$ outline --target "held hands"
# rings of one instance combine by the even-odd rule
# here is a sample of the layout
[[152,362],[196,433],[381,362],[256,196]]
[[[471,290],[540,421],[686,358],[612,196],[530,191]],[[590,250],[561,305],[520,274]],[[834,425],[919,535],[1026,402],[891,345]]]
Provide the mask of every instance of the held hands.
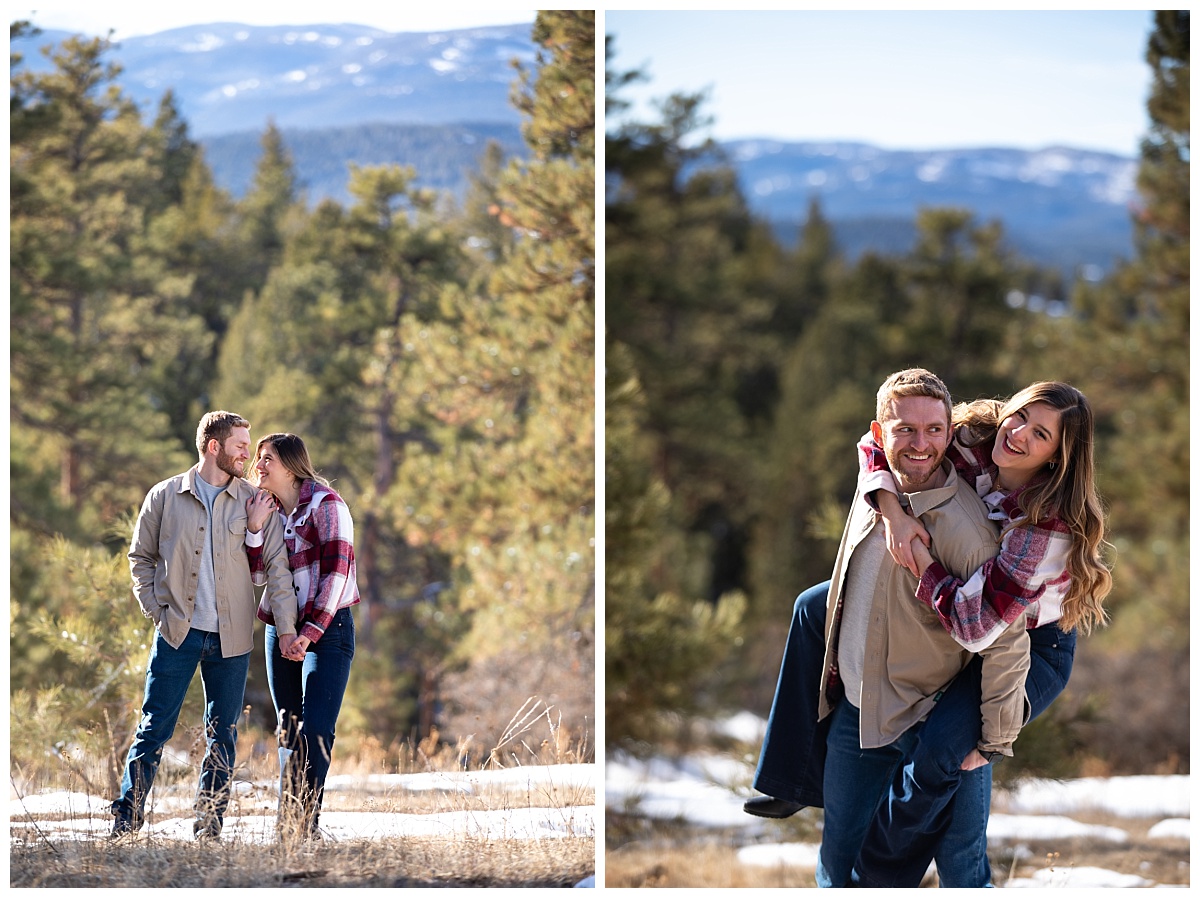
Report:
[[914,574],[920,579],[925,571],[934,560],[926,545],[918,540],[914,540],[911,544],[911,549],[915,566],[913,570]]
[[278,638],[278,646],[283,657],[300,663],[304,660],[307,648],[312,643],[307,637],[288,634],[280,634]]
[[[930,543],[930,537],[922,524],[914,517],[906,513],[892,495],[886,494],[892,499],[890,503],[881,498],[881,515],[884,521],[886,541],[889,553],[897,564],[907,569],[919,578],[932,559],[927,548]],[[923,564],[917,560],[924,557]]]
[[272,493],[266,490],[258,490],[255,495],[248,499],[246,504],[247,516],[247,529],[254,534],[262,530],[272,513],[279,507]]

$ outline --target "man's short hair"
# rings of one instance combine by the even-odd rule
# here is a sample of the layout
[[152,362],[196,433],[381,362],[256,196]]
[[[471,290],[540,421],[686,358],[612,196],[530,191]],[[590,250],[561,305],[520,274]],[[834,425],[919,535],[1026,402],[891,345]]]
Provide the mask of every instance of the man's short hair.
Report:
[[890,417],[892,400],[905,397],[924,396],[940,400],[946,408],[947,423],[951,418],[952,400],[948,389],[939,377],[924,368],[910,368],[892,374],[883,382],[877,393],[876,420],[882,422]]
[[196,443],[199,454],[204,455],[209,441],[215,439],[222,447],[231,434],[233,429],[240,427],[250,428],[250,422],[241,416],[228,411],[217,410],[206,413],[199,422],[196,437]]

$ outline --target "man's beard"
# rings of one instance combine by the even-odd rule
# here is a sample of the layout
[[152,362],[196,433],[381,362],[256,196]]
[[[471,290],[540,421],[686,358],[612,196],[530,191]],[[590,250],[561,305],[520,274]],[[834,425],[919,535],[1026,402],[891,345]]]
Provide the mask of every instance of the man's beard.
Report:
[[920,487],[927,483],[940,469],[945,454],[935,455],[932,463],[922,467],[910,465],[902,454],[897,453],[888,457],[889,465],[894,474],[904,479],[905,484],[900,484],[902,489],[906,487]]
[[245,474],[244,465],[235,462],[232,456],[225,453],[223,449],[219,448],[216,462],[218,469],[237,479],[244,479]]

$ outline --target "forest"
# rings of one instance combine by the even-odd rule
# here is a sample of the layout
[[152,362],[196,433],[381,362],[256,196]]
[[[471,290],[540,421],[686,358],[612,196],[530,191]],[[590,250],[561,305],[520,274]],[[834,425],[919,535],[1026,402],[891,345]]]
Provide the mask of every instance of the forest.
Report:
[[[595,27],[591,11],[545,11],[533,24],[537,61],[518,70],[511,91],[527,149],[514,159],[492,144],[480,156],[465,199],[418,187],[411,166],[351,166],[349,202],[306,203],[278,129],[263,132],[251,187],[238,198],[221,189],[168,91],[150,122],[121,94],[106,40],[68,39],[53,50],[53,69],[36,75],[13,64],[10,86],[11,570],[10,621],[11,752],[14,770],[26,775],[85,756],[107,758],[107,782],[90,782],[101,794],[113,791],[138,717],[152,627],[132,597],[127,552],[134,517],[149,487],[196,464],[195,429],[205,410],[227,408],[252,421],[251,440],[278,430],[302,435],[317,468],[347,500],[353,519],[361,605],[355,609],[359,647],[338,727],[339,744],[396,754],[396,745],[456,746],[464,764],[484,758],[515,714],[529,702],[586,754],[595,724]],[[249,722],[269,733],[275,716],[266,684],[260,628],[246,694]],[[180,721],[201,720],[198,685]],[[29,33],[31,23],[15,22],[9,35]]]
[[[912,366],[929,367],[945,380],[957,400],[1008,396],[1035,380],[1067,380],[1087,394],[1097,417],[1097,481],[1107,517],[1106,556],[1116,583],[1106,602],[1109,624],[1081,640],[1068,689],[1050,710],[1023,731],[1015,758],[998,776],[1188,772],[1189,744],[1189,12],[1159,11],[1147,47],[1149,128],[1141,145],[1133,254],[1101,281],[1070,280],[1022,259],[1009,245],[1001,227],[962,208],[924,208],[915,222],[915,241],[905,252],[870,252],[851,262],[840,251],[815,199],[794,245],[782,245],[748,209],[729,165],[702,135],[707,119],[702,95],[673,95],[658,102],[658,120],[625,123],[605,137],[605,686],[607,747],[644,755],[686,747],[695,718],[749,709],[767,717],[794,599],[804,588],[829,578],[856,476],[854,445],[873,417],[875,389],[890,372]],[[641,74],[608,70],[606,108],[621,107],[621,90]],[[1064,303],[1067,314],[1051,317],[1023,299],[1035,296]]]

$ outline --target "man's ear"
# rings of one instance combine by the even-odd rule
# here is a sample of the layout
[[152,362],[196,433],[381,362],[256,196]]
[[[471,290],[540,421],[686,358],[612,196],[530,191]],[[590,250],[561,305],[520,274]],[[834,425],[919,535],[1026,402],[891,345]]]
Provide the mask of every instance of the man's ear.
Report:
[[870,427],[871,433],[874,440],[879,446],[883,447],[883,436],[882,425],[876,420],[872,420]]

